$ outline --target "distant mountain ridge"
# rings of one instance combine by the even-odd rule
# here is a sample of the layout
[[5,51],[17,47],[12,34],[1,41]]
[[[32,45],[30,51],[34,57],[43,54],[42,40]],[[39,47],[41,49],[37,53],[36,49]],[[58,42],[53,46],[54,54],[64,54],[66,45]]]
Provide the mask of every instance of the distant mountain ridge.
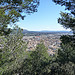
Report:
[[28,32],[28,30],[24,29],[23,28],[23,33],[26,32]]
[[23,33],[26,32],[72,32],[70,31],[51,31],[47,30],[37,31],[31,31],[24,29],[23,28]]
[[60,34],[64,35],[68,35],[66,34],[72,35],[72,32],[70,31],[29,31],[25,29],[24,28],[22,33],[27,36],[35,36],[33,35],[37,36],[42,35],[55,34],[59,34],[62,35]]

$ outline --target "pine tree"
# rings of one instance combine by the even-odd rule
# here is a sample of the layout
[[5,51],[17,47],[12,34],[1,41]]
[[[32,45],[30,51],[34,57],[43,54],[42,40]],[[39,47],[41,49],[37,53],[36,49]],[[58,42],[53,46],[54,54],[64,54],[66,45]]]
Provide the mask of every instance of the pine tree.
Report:
[[60,23],[62,25],[64,26],[62,27],[69,28],[73,31],[74,35],[75,33],[75,0],[61,0],[63,1],[59,0],[52,0],[57,4],[58,4],[62,6],[65,6],[66,10],[68,10],[72,13],[66,13],[62,12],[60,13],[61,17],[61,18],[58,19],[58,23]]
[[[67,7],[65,8],[71,11],[71,13],[65,13],[61,12],[60,15],[61,13],[61,18],[58,19],[58,23],[60,23],[62,25],[64,26],[62,27],[69,28],[73,31],[74,34],[73,35],[69,35],[61,36],[60,40],[61,38],[61,48],[62,50],[58,52],[58,55],[62,56],[61,55],[62,51],[63,53],[67,53],[68,50],[69,56],[71,54],[71,57],[73,57],[74,54],[72,54],[71,53],[72,49],[74,51],[72,53],[75,53],[75,16],[74,12],[75,14],[75,9],[73,9],[75,6],[75,0],[68,0],[70,1],[66,0],[67,1],[61,0],[63,1],[57,0],[53,0],[54,2],[60,5],[63,5]],[[72,58],[70,59],[74,60]],[[70,4],[70,5],[69,6],[69,4]],[[69,48],[70,47],[72,48]],[[63,57],[63,59],[64,59],[64,58]],[[67,59],[68,61],[68,58]],[[70,60],[69,59],[69,61],[70,61]]]
[[63,25],[63,27],[67,29],[68,28],[72,30],[73,31],[73,35],[65,35],[61,36],[60,40],[61,38],[61,47],[58,51],[58,56],[57,54],[56,62],[53,62],[57,64],[57,66],[54,66],[54,69],[52,65],[52,67],[51,71],[52,69],[52,75],[74,75],[75,73],[75,60],[74,62],[75,58],[75,0],[52,0],[57,4],[58,4],[62,6],[65,6],[67,10],[68,10],[72,13],[66,13],[62,12],[60,13],[61,17],[58,19],[58,23],[62,25]]
[[52,59],[48,56],[50,55],[47,53],[47,49],[43,43],[40,43],[39,46],[38,44],[35,50],[36,51],[33,51],[29,52],[29,57],[25,59],[21,67],[22,68],[20,68],[14,72],[21,74],[20,75],[22,74],[25,75],[48,75],[46,74],[50,73],[51,69],[50,71],[50,63],[48,62]]
[[57,4],[58,4],[62,6],[66,6],[65,7],[66,10],[70,10],[73,15],[75,16],[75,0],[52,0]]
[[[8,25],[12,25],[11,26],[15,24],[13,23],[17,23],[15,22],[19,21],[19,19],[20,17],[23,21],[24,19],[24,18],[26,15],[26,13],[29,14],[35,12],[37,12],[37,8],[39,4],[39,0],[0,0],[0,35],[7,35],[8,34],[12,31],[9,27],[8,29]],[[25,15],[24,15],[22,15],[22,12],[25,12]]]
[[1,44],[0,53],[0,75],[10,75],[13,73],[11,72],[18,68],[20,68],[21,65],[23,61],[26,57],[26,50],[25,52],[26,48],[26,44],[27,45],[22,39],[23,35],[21,33],[21,29],[18,29],[16,33],[14,34],[12,34],[6,37],[7,36],[1,36],[0,39],[0,46]]

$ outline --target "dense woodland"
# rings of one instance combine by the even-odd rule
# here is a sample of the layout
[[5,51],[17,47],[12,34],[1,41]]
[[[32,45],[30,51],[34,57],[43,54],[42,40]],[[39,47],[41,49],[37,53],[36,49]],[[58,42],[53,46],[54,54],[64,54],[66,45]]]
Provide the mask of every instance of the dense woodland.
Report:
[[[61,36],[60,41],[61,39],[61,48],[57,50],[59,51],[53,56],[49,56],[47,52],[47,48],[44,45],[42,41],[41,42],[41,43],[37,45],[36,49],[33,51],[28,52],[26,51],[27,45],[27,43],[22,40],[23,35],[22,33],[22,29],[19,28],[15,23],[19,21],[19,19],[20,17],[23,21],[25,17],[26,16],[21,14],[23,11],[26,14],[30,14],[36,12],[37,12],[37,7],[39,6],[40,0],[0,0],[0,75],[75,75],[75,0],[54,0],[52,1],[56,3],[54,4],[59,4],[61,6],[65,6],[65,9],[69,11],[70,11],[70,13],[64,12],[60,12],[61,17],[58,19],[58,23],[62,25],[66,28],[70,28],[73,32],[73,35],[67,35]],[[13,25],[13,29],[9,28],[8,29],[8,25]]]

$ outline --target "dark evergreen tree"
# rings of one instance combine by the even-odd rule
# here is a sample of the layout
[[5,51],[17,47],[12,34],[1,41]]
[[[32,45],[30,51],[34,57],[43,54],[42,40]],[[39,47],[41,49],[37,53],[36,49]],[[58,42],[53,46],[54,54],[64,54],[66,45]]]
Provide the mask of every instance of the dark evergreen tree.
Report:
[[67,29],[68,28],[72,30],[73,31],[73,35],[65,35],[61,36],[61,39],[60,37],[61,41],[61,47],[58,51],[58,56],[57,54],[56,62],[53,62],[57,64],[57,66],[53,65],[51,69],[51,71],[52,73],[50,74],[55,75],[74,75],[75,73],[75,60],[74,62],[75,58],[75,0],[52,0],[57,4],[58,4],[62,6],[65,6],[67,10],[68,10],[72,13],[66,13],[62,12],[60,13],[61,17],[58,19],[58,23],[62,25],[63,25],[63,27]]
[[58,4],[62,6],[65,6],[66,10],[68,10],[72,13],[66,13],[62,12],[60,13],[61,17],[61,18],[58,19],[58,24],[59,22],[62,26],[63,24],[63,27],[72,29],[72,30],[75,35],[75,0],[52,0],[57,4]]
[[58,19],[58,23],[62,25],[63,25],[64,28],[68,29],[68,28],[72,30],[75,35],[75,16],[69,13],[65,13],[61,12],[61,14],[60,12],[61,18]]
[[11,75],[12,73],[12,71],[16,70],[18,68],[22,65],[23,62],[26,57],[26,47],[27,43],[25,43],[22,39],[23,36],[21,32],[21,29],[17,29],[17,32],[15,29],[16,32],[15,33],[10,35],[6,37],[7,36],[0,36],[0,46],[1,44],[0,51],[0,75]]
[[65,6],[66,8],[66,9],[70,10],[73,15],[75,16],[75,0],[52,0],[57,4],[58,4],[62,6]]
[[49,74],[51,70],[50,69],[50,65],[49,61],[51,61],[51,57],[50,59],[48,52],[47,54],[47,49],[42,42],[41,44],[40,42],[39,46],[38,44],[35,50],[35,51],[30,52],[29,57],[25,59],[21,67],[21,68],[15,70],[15,73],[19,73],[21,75],[48,75]]
[[[16,22],[20,20],[18,19],[21,17],[23,21],[24,19],[24,18],[26,14],[26,13],[30,14],[30,13],[37,12],[37,7],[39,4],[39,0],[0,0],[0,34],[2,35],[6,35],[10,33],[11,31],[11,29],[7,27],[9,26],[7,25],[12,25]],[[24,11],[25,15],[22,15],[22,11],[23,13]]]

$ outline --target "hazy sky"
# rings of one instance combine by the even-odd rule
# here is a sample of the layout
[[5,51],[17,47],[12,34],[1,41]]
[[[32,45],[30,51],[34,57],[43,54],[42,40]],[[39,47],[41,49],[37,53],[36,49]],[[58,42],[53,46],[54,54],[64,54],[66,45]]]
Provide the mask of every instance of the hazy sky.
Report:
[[38,8],[38,12],[36,12],[30,15],[27,15],[24,20],[21,20],[17,23],[21,28],[26,29],[32,31],[39,31],[44,30],[55,31],[66,30],[61,26],[63,25],[58,24],[57,20],[60,16],[60,13],[59,15],[60,11],[65,11],[65,8],[60,6],[61,5],[57,5],[53,2],[51,1],[53,0],[41,0],[40,4]]

